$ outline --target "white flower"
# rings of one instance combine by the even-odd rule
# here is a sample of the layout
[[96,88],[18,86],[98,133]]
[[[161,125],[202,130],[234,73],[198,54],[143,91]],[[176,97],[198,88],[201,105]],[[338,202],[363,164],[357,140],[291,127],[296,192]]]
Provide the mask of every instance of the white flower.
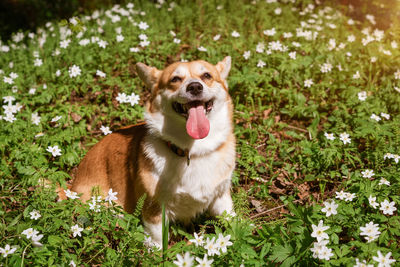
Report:
[[281,42],[279,40],[277,41],[273,41],[268,43],[269,50],[270,48],[273,51],[282,51],[284,50]]
[[148,29],[149,27],[149,25],[145,22],[141,21],[138,25],[139,29],[144,30]]
[[132,47],[131,49],[130,47],[130,52],[132,52],[136,53],[140,51],[141,50],[137,47]]
[[265,44],[263,42],[259,42],[256,46],[256,52],[259,53],[263,53],[265,48]]
[[62,117],[63,116],[57,116],[53,118],[52,118],[51,122],[55,122],[59,121]]
[[289,53],[289,57],[294,60],[296,59],[296,52],[294,51]]
[[75,17],[73,17],[69,19],[69,22],[74,25],[77,25],[78,23],[77,18]]
[[394,73],[395,79],[400,79],[400,69],[399,69]]
[[127,103],[128,103],[132,104],[130,105],[133,106],[139,103],[140,97],[140,96],[135,94],[135,93],[130,94],[132,95],[127,96]]
[[76,267],[76,265],[74,261],[72,259],[69,263],[69,266],[72,267]]
[[292,45],[296,47],[301,47],[301,44],[297,42],[292,42]]
[[205,254],[203,259],[202,259],[198,257],[196,257],[196,260],[199,264],[195,267],[211,267],[211,265],[214,260],[212,259],[208,260],[207,256],[209,255]]
[[335,140],[336,137],[335,137],[333,133],[329,133],[325,132],[324,135],[327,139],[332,141]]
[[345,199],[346,198],[346,194],[348,194],[342,190],[339,192],[335,192],[336,194],[336,198],[340,199],[341,200]]
[[108,201],[110,205],[111,204],[113,203],[111,202],[119,199],[115,196],[119,193],[117,192],[113,192],[111,188],[110,188],[108,192],[108,194],[105,198],[105,201]]
[[390,186],[390,182],[386,179],[385,178],[381,178],[378,185],[385,185]]
[[329,242],[330,241],[325,239],[318,242],[314,242],[313,245],[315,245],[311,248],[310,249],[313,253],[313,257],[316,258],[320,258],[319,254]]
[[128,101],[128,96],[124,93],[118,93],[117,98],[116,96],[116,100],[120,103],[127,103]]
[[346,201],[350,201],[350,202],[355,198],[356,194],[355,193],[351,193],[347,192],[346,191],[344,200]]
[[204,247],[207,251],[207,254],[210,256],[216,255],[220,255],[219,249],[218,245],[213,241],[215,241],[215,237],[214,236],[211,240],[207,237],[206,243]]
[[349,134],[348,134],[345,132],[344,132],[339,135],[340,139],[343,143],[344,144],[351,143],[351,139],[349,138]]
[[39,125],[41,118],[38,114],[39,113],[35,112],[31,114],[31,120],[33,124],[38,125]]
[[34,62],[34,66],[41,66],[43,63],[42,59],[38,58],[36,58]]
[[367,97],[367,92],[366,91],[362,91],[358,93],[358,97],[360,101],[365,101]]
[[232,37],[236,38],[240,37],[240,35],[237,31],[233,31],[231,34]]
[[10,113],[6,113],[6,116],[2,118],[4,119],[2,120],[6,120],[5,121],[13,123],[16,119],[17,118],[13,115],[15,114]]
[[193,265],[193,263],[194,257],[190,256],[190,253],[188,252],[186,252],[183,257],[181,254],[177,254],[177,260],[172,262],[174,263],[174,264],[180,267],[189,267]]
[[30,215],[30,219],[38,220],[41,216],[39,212],[36,210],[34,210],[29,213]]
[[353,35],[349,35],[347,38],[347,41],[350,42],[350,43],[355,41],[356,39],[357,38]]
[[233,243],[229,241],[231,236],[229,235],[225,236],[225,237],[220,233],[217,240],[216,239],[216,244],[223,253],[226,253],[227,251],[227,247],[233,245]]
[[189,241],[193,243],[197,246],[200,246],[204,244],[203,236],[200,236],[196,234],[198,233],[194,232],[194,239],[190,239]]
[[108,42],[103,40],[98,40],[97,42],[98,46],[102,48],[106,48],[106,47],[108,44]]
[[26,236],[27,239],[31,239],[32,237],[37,235],[39,232],[36,230],[32,228],[29,228],[25,230],[21,233]]
[[325,63],[321,66],[320,71],[323,73],[327,73],[331,71],[332,69],[332,65],[329,63]]
[[142,47],[145,47],[149,45],[150,43],[150,41],[148,40],[144,40],[142,41],[138,44]]
[[390,159],[394,158],[394,154],[390,153],[386,153],[383,158],[385,159],[383,160]]
[[56,146],[51,147],[53,146],[47,146],[49,147],[45,150],[47,151],[51,153],[52,153],[53,157],[60,156],[61,156],[61,149],[59,149],[58,145],[54,145]]
[[55,57],[59,55],[60,54],[61,54],[60,50],[58,50],[57,48],[50,54],[54,57]]
[[96,212],[100,212],[100,204],[99,206],[95,200],[90,203],[89,204],[89,208],[90,210],[94,210]]
[[77,195],[79,193],[71,191],[69,190],[71,189],[66,189],[68,190],[64,190],[66,196],[71,199],[77,199],[81,198]]
[[[355,71],[357,72],[353,75],[353,79],[359,79],[361,77],[359,71]],[[351,55],[351,54],[350,53],[350,55]]]
[[71,41],[70,39],[66,39],[60,42],[60,47],[65,49],[66,48],[68,47]]
[[263,61],[261,60],[259,60],[257,64],[257,67],[262,68],[267,64]]
[[79,41],[79,45],[84,46],[88,45],[90,42],[90,40],[88,39],[83,39]]
[[308,87],[308,88],[312,86],[314,83],[312,79],[308,79],[304,81],[304,87]]
[[42,243],[38,242],[43,238],[43,234],[37,235],[37,234],[33,236],[32,237],[32,243],[34,247],[41,247],[43,246]]
[[280,15],[282,11],[282,9],[280,8],[276,8],[274,11],[274,12],[276,15]]
[[380,204],[376,202],[376,197],[373,197],[371,194],[368,198],[369,203],[375,210],[379,205]]
[[19,77],[20,76],[16,73],[12,72],[10,74],[10,78],[15,79]]
[[366,260],[363,260],[361,263],[357,257],[356,259],[356,265],[352,266],[355,267],[375,267],[371,264],[367,264]]
[[198,51],[206,52],[207,50],[205,47],[201,46],[199,48],[198,46]]
[[370,119],[372,119],[378,122],[382,119],[381,118],[375,114],[373,113],[370,117]]
[[311,236],[312,237],[317,238],[317,240],[318,242],[325,239],[329,239],[329,237],[327,233],[324,232],[331,227],[327,226],[324,226],[323,224],[323,220],[320,220],[318,225],[316,225],[312,224],[313,233],[312,231]]
[[290,32],[284,32],[283,35],[283,37],[287,39],[293,37],[293,34]]
[[375,174],[373,170],[366,169],[366,170],[361,172],[361,173],[364,179],[365,178],[372,178]]
[[11,248],[9,244],[6,244],[4,248],[1,248],[0,246],[0,252],[3,256],[5,258],[9,255],[14,253],[15,252],[17,248],[16,247],[12,248]]
[[220,39],[221,35],[219,34],[218,34],[214,36],[213,39],[214,41],[218,41]]
[[58,69],[55,74],[57,78],[58,77],[61,75],[61,71]]
[[182,41],[180,39],[176,38],[174,38],[173,41],[174,43],[178,44]]
[[366,227],[360,227],[361,232],[360,235],[365,237],[366,238],[368,243],[372,242],[373,241],[378,238],[381,233],[379,230],[379,225],[377,224],[375,224],[371,221],[364,226]]
[[373,260],[377,262],[378,262],[378,267],[388,267],[393,263],[397,261],[394,259],[390,259],[392,253],[390,252],[388,252],[385,256],[378,250],[377,252],[378,256],[373,256]]
[[275,28],[271,28],[273,29],[264,30],[263,33],[265,35],[269,36],[273,36],[277,33],[276,32]]
[[323,203],[325,207],[320,210],[326,214],[326,217],[337,214],[337,210],[338,204],[336,204],[333,200],[331,201],[327,201],[323,202]]
[[106,127],[102,125],[100,128],[100,129],[103,133],[105,135],[111,134],[112,132],[108,126]]
[[103,72],[99,70],[97,70],[96,73],[96,75],[102,78],[105,78],[106,76],[107,75]]
[[116,36],[116,41],[118,42],[122,42],[124,40],[124,36],[120,34]]
[[7,96],[3,97],[3,102],[9,104],[7,105],[11,105],[14,100],[15,102],[15,98],[12,96]]
[[387,120],[391,119],[390,118],[390,115],[386,113],[381,113],[380,115]]
[[13,79],[10,77],[4,77],[3,80],[5,83],[12,84],[14,83]]
[[396,206],[395,208],[395,203],[394,201],[390,202],[386,199],[384,201],[380,203],[380,210],[384,211],[383,212],[383,214],[393,215],[393,212],[397,210]]
[[336,40],[334,39],[330,39],[328,43],[328,49],[329,51],[333,50],[336,46]]
[[31,95],[34,95],[36,91],[36,88],[29,88],[31,89],[27,92]]
[[247,61],[249,59],[251,55],[251,51],[249,50],[247,51],[245,51],[243,55],[243,56]]
[[71,231],[73,232],[73,237],[80,236],[81,236],[81,232],[83,231],[83,228],[79,227],[79,225],[77,224],[71,227]]
[[323,246],[319,252],[318,258],[320,259],[329,260],[330,260],[330,256],[331,258],[334,254],[332,253],[332,249],[325,246],[324,247]]
[[70,67],[68,71],[69,73],[70,78],[73,78],[81,75],[81,70],[79,66],[73,65],[74,66]]
[[368,14],[366,15],[366,19],[370,21],[371,24],[375,25],[376,24],[374,15]]

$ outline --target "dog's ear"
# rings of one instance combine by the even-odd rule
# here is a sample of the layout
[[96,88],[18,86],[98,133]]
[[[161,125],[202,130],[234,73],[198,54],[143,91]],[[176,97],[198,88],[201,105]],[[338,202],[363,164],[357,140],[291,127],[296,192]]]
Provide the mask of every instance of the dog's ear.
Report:
[[231,68],[231,58],[232,57],[228,56],[221,61],[216,64],[216,68],[220,74],[220,76],[225,82],[227,78],[230,70]]
[[157,83],[160,76],[162,72],[156,68],[154,67],[150,67],[142,63],[137,63],[136,66],[137,73],[138,73],[140,78],[145,84],[149,89],[153,90],[154,85]]

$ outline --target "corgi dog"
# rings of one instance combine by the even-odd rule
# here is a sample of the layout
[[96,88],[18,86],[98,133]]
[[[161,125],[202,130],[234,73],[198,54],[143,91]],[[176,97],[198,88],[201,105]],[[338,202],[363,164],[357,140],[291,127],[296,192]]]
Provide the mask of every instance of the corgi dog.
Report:
[[142,215],[145,231],[150,235],[153,245],[160,246],[162,242],[162,204],[164,204],[166,217],[170,221],[180,221],[186,224],[197,215],[207,210],[212,215],[220,215],[225,211],[229,214],[234,215],[233,205],[230,193],[231,183],[231,176],[235,166],[235,138],[233,132],[233,106],[228,90],[227,77],[231,67],[231,57],[227,56],[224,60],[214,65],[202,60],[174,63],[162,70],[138,62],[135,66],[140,78],[151,91],[151,96],[146,105],[144,123],[123,128],[108,135],[91,148],[79,165],[71,190],[82,194],[81,198],[84,202],[90,199],[92,188],[96,186],[105,196],[110,189],[118,194],[118,202],[128,213],[133,211],[139,198],[146,194]]

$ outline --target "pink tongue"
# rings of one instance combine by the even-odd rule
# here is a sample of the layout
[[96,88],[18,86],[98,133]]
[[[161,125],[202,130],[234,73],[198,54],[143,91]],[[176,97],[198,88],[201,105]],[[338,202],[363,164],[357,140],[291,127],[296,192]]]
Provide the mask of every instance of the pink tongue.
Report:
[[206,118],[205,113],[204,107],[202,104],[198,104],[200,105],[190,107],[188,114],[188,118],[186,124],[186,129],[188,134],[194,139],[201,139],[205,138],[208,134],[210,129],[210,124],[208,119]]

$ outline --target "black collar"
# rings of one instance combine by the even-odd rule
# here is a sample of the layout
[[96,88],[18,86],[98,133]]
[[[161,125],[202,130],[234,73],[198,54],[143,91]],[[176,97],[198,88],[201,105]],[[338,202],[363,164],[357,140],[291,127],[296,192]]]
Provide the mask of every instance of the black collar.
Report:
[[166,141],[166,143],[168,147],[173,152],[178,156],[181,157],[186,157],[187,159],[187,165],[191,164],[190,163],[190,159],[189,150],[187,149],[184,150],[180,148],[174,144],[169,141]]

